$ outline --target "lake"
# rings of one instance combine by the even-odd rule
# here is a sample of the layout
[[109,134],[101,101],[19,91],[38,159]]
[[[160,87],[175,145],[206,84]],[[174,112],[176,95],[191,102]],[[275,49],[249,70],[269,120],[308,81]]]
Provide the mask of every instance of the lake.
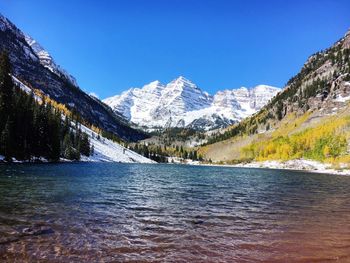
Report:
[[263,262],[323,262],[327,261],[350,262],[350,177],[333,175],[305,173],[297,171],[169,165],[120,164],[114,163],[73,163],[69,164],[46,164],[0,165],[0,261],[9,262],[37,261],[48,262]]

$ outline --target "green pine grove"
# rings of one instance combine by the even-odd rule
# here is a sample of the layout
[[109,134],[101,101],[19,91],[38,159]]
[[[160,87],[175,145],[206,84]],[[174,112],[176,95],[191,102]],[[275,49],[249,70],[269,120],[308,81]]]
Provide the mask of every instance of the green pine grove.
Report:
[[202,155],[198,155],[197,150],[193,149],[186,149],[182,146],[173,145],[168,147],[164,145],[163,146],[152,144],[147,145],[139,143],[139,144],[128,145],[127,147],[131,150],[137,152],[137,153],[157,162],[163,163],[167,163],[169,157],[177,157],[183,159],[189,159],[195,161],[203,161]]
[[77,117],[74,123],[74,116],[62,120],[62,113],[50,104],[43,101],[40,103],[35,99],[33,94],[28,94],[15,85],[12,80],[11,73],[11,65],[7,52],[2,52],[0,56],[0,155],[4,156],[6,161],[10,161],[14,158],[20,160],[36,161],[44,158],[49,161],[59,161],[60,157],[71,160],[79,160],[81,154],[88,156],[91,154],[92,148],[87,134],[82,132]]

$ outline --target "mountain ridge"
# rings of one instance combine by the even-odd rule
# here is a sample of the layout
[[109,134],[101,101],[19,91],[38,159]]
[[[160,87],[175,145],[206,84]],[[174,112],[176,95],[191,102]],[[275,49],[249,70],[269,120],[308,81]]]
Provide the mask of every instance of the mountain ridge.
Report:
[[163,84],[157,80],[145,85],[141,88],[132,88],[123,92],[119,95],[107,98],[102,101],[108,105],[116,112],[122,115],[127,120],[144,127],[150,128],[187,127],[196,129],[207,130],[218,128],[223,128],[244,118],[251,115],[263,106],[275,95],[281,90],[275,87],[264,85],[259,85],[250,89],[243,87],[236,89],[219,91],[213,95],[201,90],[196,84],[182,76],[180,76],[167,84]]
[[230,127],[223,133],[216,133],[207,140],[206,144],[202,146],[199,152],[206,158],[215,161],[229,162],[277,160],[287,160],[299,158],[305,158],[325,162],[332,162],[341,167],[346,167],[346,163],[350,163],[350,113],[350,31],[347,31],[343,38],[337,41],[331,46],[323,51],[317,52],[309,57],[299,72],[288,81],[282,92],[278,93],[272,100],[257,113],[237,124]]
[[9,53],[9,57],[12,65],[12,74],[32,88],[40,90],[57,102],[64,104],[72,110],[77,111],[84,120],[108,132],[113,133],[124,140],[133,141],[148,137],[144,132],[131,128],[121,117],[116,114],[106,105],[100,101],[93,98],[79,88],[74,78],[69,75],[66,71],[56,64],[50,54],[44,49],[34,40],[20,30],[11,21],[0,13],[0,50],[5,50]]
[[78,83],[77,83],[76,79],[60,66],[56,64],[54,60],[48,51],[47,51],[34,39],[28,35],[25,35],[25,39],[28,44],[32,49],[42,65],[47,68],[51,71],[59,76],[63,76],[73,85],[77,87],[78,87]]

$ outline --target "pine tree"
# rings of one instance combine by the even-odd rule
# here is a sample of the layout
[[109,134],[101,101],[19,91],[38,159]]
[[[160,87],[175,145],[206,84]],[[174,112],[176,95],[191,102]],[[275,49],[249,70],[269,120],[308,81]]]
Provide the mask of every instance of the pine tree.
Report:
[[0,140],[0,153],[2,153],[7,161],[10,161],[12,156],[12,146],[13,148],[11,137],[11,121],[8,119],[2,132],[1,131]]
[[11,67],[8,55],[5,51],[0,54],[0,132],[4,129],[6,121],[12,109],[12,105],[13,85],[12,79],[10,73],[11,75]]
[[67,133],[64,138],[63,143],[62,150],[62,154],[64,158],[72,160],[75,159],[75,153],[72,142],[70,133]]
[[90,146],[90,142],[87,134],[85,133],[83,133],[80,140],[80,153],[86,156],[89,156],[91,151]]
[[94,145],[92,144],[90,148],[90,156],[93,156],[94,154]]
[[21,129],[23,133],[23,159],[31,159],[32,155],[32,148],[33,142],[32,144],[33,130],[34,126],[33,125],[33,115],[35,104],[33,96],[33,94],[27,95],[23,97],[25,97],[24,108],[25,110],[23,118],[25,121],[20,125],[16,127],[17,130]]
[[48,122],[48,135],[47,133],[48,141],[48,151],[47,158],[52,161],[58,161],[60,156],[60,136],[61,138],[60,131],[61,121],[60,114],[56,112],[57,113],[52,113],[49,115]]
[[194,151],[193,154],[193,160],[197,160],[198,159],[197,156],[197,151]]

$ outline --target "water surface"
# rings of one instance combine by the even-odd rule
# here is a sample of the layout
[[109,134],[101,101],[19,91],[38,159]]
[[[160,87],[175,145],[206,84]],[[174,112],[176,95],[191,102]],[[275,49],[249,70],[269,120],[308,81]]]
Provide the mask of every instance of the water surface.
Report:
[[289,171],[254,169],[210,167],[197,167],[174,165],[107,164],[78,163],[73,164],[0,165],[0,261],[9,262],[35,261],[50,262],[325,262],[350,262],[350,177]]

